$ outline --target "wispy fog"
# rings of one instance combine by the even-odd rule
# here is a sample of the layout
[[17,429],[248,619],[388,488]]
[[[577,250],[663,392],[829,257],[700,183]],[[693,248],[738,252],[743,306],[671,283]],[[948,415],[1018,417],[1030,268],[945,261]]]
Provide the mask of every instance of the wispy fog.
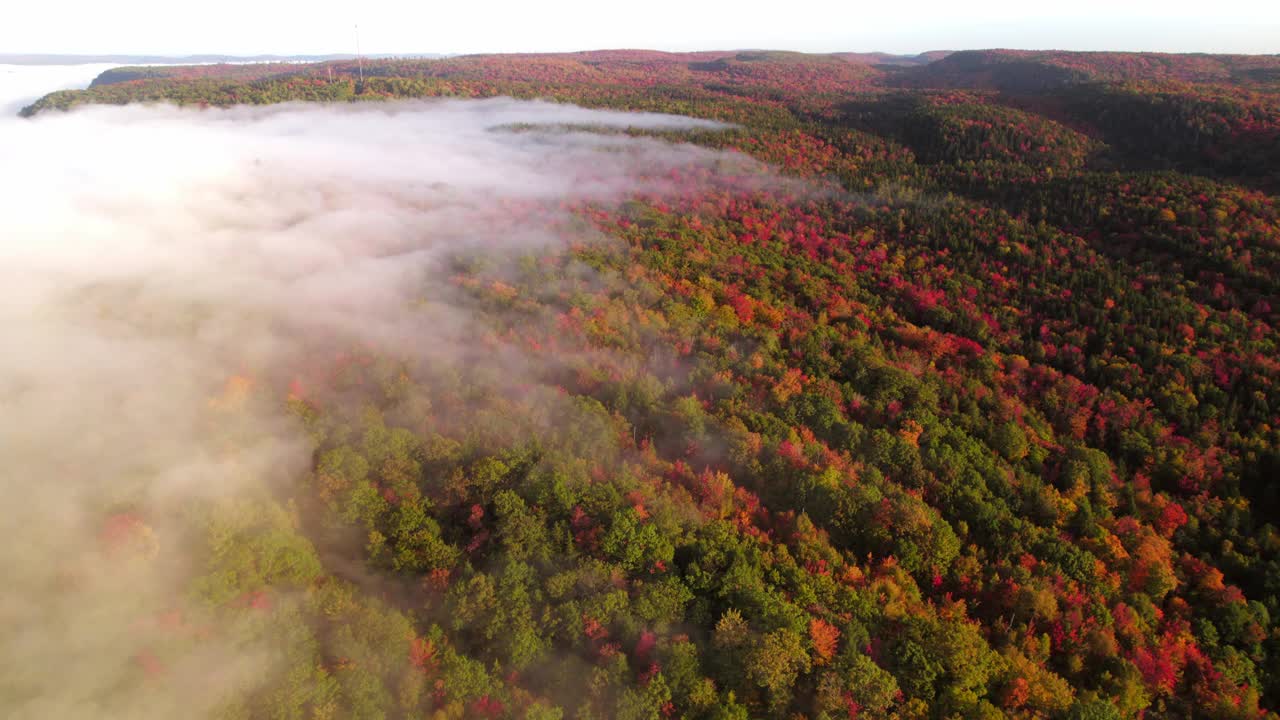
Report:
[[[251,392],[253,385],[287,377],[319,345],[362,344],[406,355],[458,353],[453,329],[470,322],[464,311],[433,300],[441,255],[463,246],[482,251],[560,245],[556,208],[564,201],[616,202],[639,190],[661,193],[670,170],[721,163],[726,158],[701,149],[621,136],[571,132],[514,132],[499,128],[508,124],[686,127],[697,121],[654,115],[623,115],[541,103],[490,100],[340,106],[292,106],[199,111],[160,107],[96,108],[0,121],[0,326],[5,334],[0,359],[0,531],[7,540],[0,549],[0,715],[13,718],[202,717],[236,684],[269,668],[278,649],[207,638],[167,658],[164,686],[140,684],[156,608],[165,608],[187,569],[188,507],[199,499],[233,497],[243,488],[287,482],[308,470],[310,448],[277,394]],[[98,70],[79,66],[63,77],[68,83]],[[32,84],[0,95],[19,104]],[[145,532],[130,524],[145,516]]]
[[37,66],[0,64],[0,117],[8,118],[14,115],[23,107],[47,93],[58,90],[87,87],[92,80],[106,70],[116,66],[107,64],[65,65]]

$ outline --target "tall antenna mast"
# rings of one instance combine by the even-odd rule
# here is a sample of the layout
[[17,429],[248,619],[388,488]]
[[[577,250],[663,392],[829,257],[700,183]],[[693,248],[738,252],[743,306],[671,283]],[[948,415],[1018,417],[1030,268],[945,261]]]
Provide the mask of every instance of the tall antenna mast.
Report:
[[363,87],[363,71],[362,56],[360,48],[360,44],[358,24],[355,27],[355,33],[359,79],[361,87]]

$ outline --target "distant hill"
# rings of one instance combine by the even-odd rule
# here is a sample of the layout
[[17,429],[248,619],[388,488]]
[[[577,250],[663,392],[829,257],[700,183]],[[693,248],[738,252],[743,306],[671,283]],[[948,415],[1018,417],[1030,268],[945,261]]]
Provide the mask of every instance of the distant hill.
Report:
[[881,65],[902,66],[922,66],[949,56],[953,51],[938,50],[926,52],[915,55],[902,55],[879,52],[860,52],[835,53],[838,57],[853,62]]
[[[316,62],[355,59],[355,54],[289,55],[264,55],[242,56],[214,54],[204,54],[181,56],[108,54],[94,55],[48,54],[0,54],[0,64],[23,65],[68,65],[114,63],[125,64],[161,64],[172,65],[218,63],[241,63]],[[432,58],[445,57],[440,54],[395,55],[385,54],[365,56],[379,58],[399,57]]]
[[1013,92],[1042,91],[1084,82],[1280,83],[1280,55],[1230,55],[1103,52],[1032,51],[996,49],[954,52],[928,64],[909,69],[897,77],[898,84],[904,87],[979,89]]
[[[213,62],[195,65],[186,64],[164,65],[127,65],[106,70],[93,80],[89,87],[97,87],[139,80],[179,79],[190,80],[207,77],[245,82],[263,79],[269,77],[298,72],[300,63],[285,61],[263,61],[259,62]],[[325,62],[354,61],[353,56]]]

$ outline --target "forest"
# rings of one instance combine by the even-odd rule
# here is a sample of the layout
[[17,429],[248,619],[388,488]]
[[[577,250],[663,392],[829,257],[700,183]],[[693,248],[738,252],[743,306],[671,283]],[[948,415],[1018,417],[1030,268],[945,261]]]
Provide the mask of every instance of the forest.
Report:
[[[185,548],[181,589],[137,603],[134,625],[147,640],[119,682],[164,693],[174,667],[203,644],[264,641],[289,650],[218,707],[217,718],[787,719],[896,718],[1280,718],[1280,687],[1280,57],[995,51],[928,54],[914,59],[776,52],[663,53],[643,51],[112,69],[85,89],[52,92],[22,111],[33,122],[98,105],[165,103],[190,107],[505,97],[720,121],[719,128],[507,127],[502,132],[612,134],[703,149],[745,161],[667,172],[620,203],[511,204],[497,224],[552,223],[571,243],[490,252],[460,244],[435,290],[475,320],[458,331],[477,352],[465,361],[368,344],[328,343],[289,368],[231,368],[203,411],[218,445],[250,443],[236,417],[257,405],[282,408],[306,437],[309,466],[248,496],[195,509],[201,542]],[[102,564],[166,563],[161,525],[144,501],[116,498],[95,508]],[[22,680],[0,680],[0,701],[23,694]]]

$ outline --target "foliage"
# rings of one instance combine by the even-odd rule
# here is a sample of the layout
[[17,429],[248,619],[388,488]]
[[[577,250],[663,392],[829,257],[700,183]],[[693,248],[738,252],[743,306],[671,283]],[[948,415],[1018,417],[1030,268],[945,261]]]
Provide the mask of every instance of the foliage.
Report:
[[[205,105],[427,97],[543,97],[591,106],[684,113],[740,123],[732,132],[658,135],[753,155],[810,185],[678,176],[671,197],[638,196],[620,208],[572,207],[584,226],[612,237],[516,262],[499,278],[465,264],[454,281],[479,319],[475,342],[523,348],[540,359],[542,392],[506,392],[482,369],[408,364],[387,393],[375,348],[346,364],[344,396],[364,399],[359,413],[327,400],[323,388],[288,402],[316,431],[315,464],[292,498],[322,520],[301,524],[275,499],[221,509],[208,520],[207,568],[193,583],[192,600],[234,617],[266,612],[307,643],[249,716],[376,717],[1264,717],[1280,700],[1280,534],[1274,526],[1280,419],[1280,216],[1274,195],[1278,120],[1269,59],[961,52],[927,66],[887,68],[832,56],[756,53],[669,54],[622,52],[369,61],[360,87],[352,64],[120,73],[88,90],[50,94],[29,112],[96,102],[166,101]],[[365,571],[397,588],[387,601],[334,578],[333,537],[357,538]],[[285,388],[254,388],[285,403]],[[272,602],[283,587],[301,599]]]

